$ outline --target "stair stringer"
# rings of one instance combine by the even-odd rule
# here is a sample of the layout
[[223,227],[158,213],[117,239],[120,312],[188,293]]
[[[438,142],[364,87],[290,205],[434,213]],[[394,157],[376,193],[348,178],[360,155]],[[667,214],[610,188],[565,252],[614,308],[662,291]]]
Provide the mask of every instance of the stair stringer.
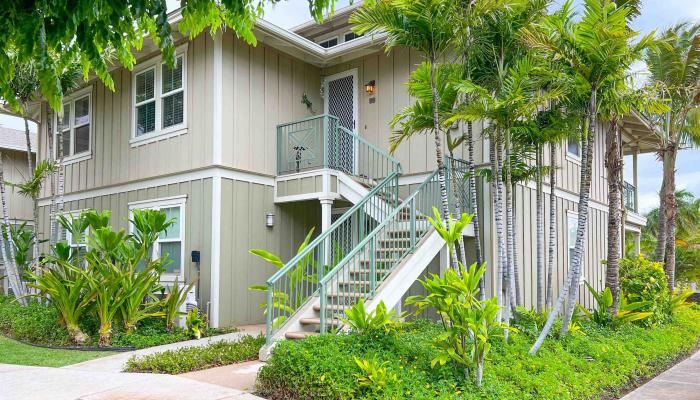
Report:
[[[338,178],[338,193],[353,204],[356,204],[368,196],[371,190],[357,182],[351,177],[343,172],[335,171]],[[369,201],[364,207],[364,212],[377,221],[383,221],[387,216],[387,210],[393,210],[394,206],[388,204],[378,196],[373,201]]]

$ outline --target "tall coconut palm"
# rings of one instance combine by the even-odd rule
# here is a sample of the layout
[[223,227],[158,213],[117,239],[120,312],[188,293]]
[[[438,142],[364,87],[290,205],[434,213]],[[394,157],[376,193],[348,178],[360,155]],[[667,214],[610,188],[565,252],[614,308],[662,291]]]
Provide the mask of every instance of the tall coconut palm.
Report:
[[575,20],[571,0],[565,2],[561,9],[545,19],[542,24],[535,29],[525,31],[525,39],[533,47],[551,54],[552,58],[561,61],[573,75],[578,92],[587,94],[588,99],[587,115],[583,125],[586,129],[582,131],[582,161],[578,208],[577,232],[574,250],[567,279],[540,335],[530,352],[536,353],[549,332],[565,300],[567,304],[561,334],[566,335],[578,299],[579,283],[582,272],[582,256],[588,218],[593,152],[599,113],[599,101],[605,98],[600,96],[605,82],[612,77],[617,77],[625,71],[633,60],[629,53],[637,53],[652,40],[648,35],[632,45],[637,33],[627,30],[627,17],[631,10],[625,6],[618,6],[610,0],[584,0],[584,12],[580,20]]
[[[368,2],[354,12],[349,21],[353,25],[353,31],[359,34],[375,34],[383,32],[388,35],[384,44],[387,52],[398,46],[406,46],[420,51],[428,61],[433,117],[433,134],[441,202],[441,210],[446,224],[450,225],[449,210],[442,143],[443,130],[439,113],[440,99],[435,80],[438,63],[455,39],[459,15],[456,9],[457,3],[449,0],[380,0],[376,2]],[[453,264],[456,265],[456,254],[453,254]]]
[[659,233],[657,247],[657,260],[663,261],[668,280],[669,287],[672,291],[675,286],[675,244],[678,209],[675,199],[675,173],[677,153],[681,146],[692,143],[700,144],[700,69],[700,24],[687,24],[683,23],[670,28],[662,33],[660,40],[666,44],[650,48],[646,55],[645,60],[651,73],[651,81],[663,87],[661,95],[670,102],[670,110],[667,114],[663,138],[657,151],[663,165],[663,181],[660,197]]

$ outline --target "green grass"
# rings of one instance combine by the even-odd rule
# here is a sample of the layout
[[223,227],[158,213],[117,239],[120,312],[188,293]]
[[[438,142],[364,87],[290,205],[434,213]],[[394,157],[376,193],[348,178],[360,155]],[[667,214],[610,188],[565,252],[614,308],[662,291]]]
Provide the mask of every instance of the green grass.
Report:
[[60,367],[114,354],[111,352],[95,352],[72,350],[64,350],[43,348],[28,345],[0,336],[0,363],[35,366],[56,367]]
[[[431,369],[431,360],[434,356],[433,339],[443,331],[439,325],[425,320],[408,324],[395,335],[376,335],[369,337],[355,334],[339,335],[327,334],[296,341],[281,341],[258,376],[258,393],[269,399],[396,399],[401,398],[430,399],[531,400],[579,400],[615,398],[643,380],[659,373],[696,348],[700,334],[700,310],[687,309],[679,312],[672,323],[648,329],[632,324],[616,330],[585,323],[580,333],[573,333],[564,340],[548,339],[535,357],[527,353],[535,339],[533,330],[523,329],[521,333],[512,335],[509,344],[495,342],[485,364],[483,387],[478,389],[451,363]],[[376,366],[384,369],[385,382],[363,387],[359,378],[368,375],[356,365],[355,357],[361,360],[373,360]]]
[[150,372],[155,373],[178,374],[242,362],[257,359],[259,350],[265,342],[265,338],[261,336],[255,337],[247,335],[236,342],[217,342],[201,347],[187,347],[139,357],[133,357],[128,360],[125,372]]

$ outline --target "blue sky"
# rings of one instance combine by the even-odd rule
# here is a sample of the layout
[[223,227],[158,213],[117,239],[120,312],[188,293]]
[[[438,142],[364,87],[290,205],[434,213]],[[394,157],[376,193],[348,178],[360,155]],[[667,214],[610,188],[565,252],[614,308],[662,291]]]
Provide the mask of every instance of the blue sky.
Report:
[[[642,14],[634,23],[634,27],[644,34],[655,30],[661,30],[682,20],[691,22],[700,21],[700,0],[644,0]],[[653,154],[646,154],[639,157],[639,177],[640,209],[644,212],[658,205],[658,192],[661,181],[661,165]],[[307,0],[287,0],[272,6],[268,6],[264,18],[284,28],[292,27],[310,19]],[[700,196],[700,150],[685,150],[679,154],[677,168],[677,187],[686,189]],[[18,129],[23,129],[22,122],[10,117],[0,116],[0,124]],[[341,0],[336,3],[336,9],[348,5],[348,0]],[[631,176],[631,161],[627,161],[627,176]],[[644,65],[635,65],[634,71],[643,71]],[[582,0],[573,0],[579,6]],[[564,2],[559,0],[555,2],[560,4]]]

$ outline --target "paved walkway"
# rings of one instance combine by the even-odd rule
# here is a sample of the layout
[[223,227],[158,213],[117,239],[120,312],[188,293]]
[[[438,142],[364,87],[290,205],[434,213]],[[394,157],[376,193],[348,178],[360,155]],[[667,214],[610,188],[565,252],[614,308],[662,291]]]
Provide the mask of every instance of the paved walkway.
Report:
[[624,400],[700,400],[700,350],[689,358],[671,368],[621,399]]
[[114,355],[90,360],[84,362],[63,367],[65,369],[107,372],[122,372],[127,362],[132,356],[140,356],[164,352],[164,351],[177,349],[185,347],[200,347],[205,346],[211,343],[222,341],[237,341],[242,337],[246,335],[258,335],[264,331],[265,325],[250,325],[238,327],[240,330],[237,332],[200,339],[174,343],[128,352],[119,353]]
[[60,368],[36,367],[0,364],[0,399],[5,400],[150,400],[262,400],[258,397],[239,390],[168,375],[107,372]]
[[187,373],[177,376],[181,377],[207,383],[249,392],[254,390],[258,372],[264,364],[257,360],[203,370]]

